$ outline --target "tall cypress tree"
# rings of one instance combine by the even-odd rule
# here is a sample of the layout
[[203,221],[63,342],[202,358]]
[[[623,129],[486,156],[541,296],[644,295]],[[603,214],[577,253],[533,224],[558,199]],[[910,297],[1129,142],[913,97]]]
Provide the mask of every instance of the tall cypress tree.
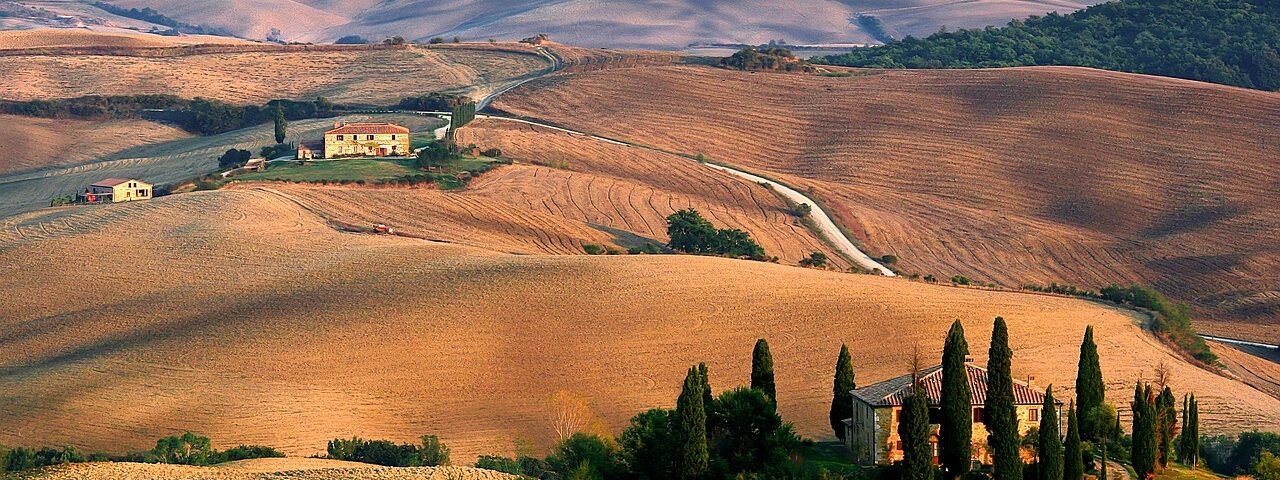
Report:
[[853,400],[850,392],[855,388],[855,374],[852,366],[851,357],[847,345],[842,344],[835,367],[833,387],[833,397],[829,414],[830,423],[836,436],[842,441],[846,440],[843,420],[852,416]]
[[1196,394],[1192,393],[1192,399],[1190,399],[1190,412],[1187,418],[1187,423],[1184,428],[1190,430],[1190,439],[1188,439],[1187,451],[1190,453],[1190,466],[1195,467],[1199,467],[1199,402],[1196,398]]
[[1079,433],[1079,425],[1076,408],[1072,405],[1068,411],[1068,418],[1063,467],[1063,480],[1083,480],[1084,474],[1083,453],[1081,439]]
[[1187,436],[1188,428],[1189,400],[1188,394],[1184,394],[1181,413],[1181,425],[1183,425],[1182,434],[1179,435],[1176,447],[1176,460],[1181,463],[1188,464],[1187,448],[1189,436]]
[[1038,471],[1040,480],[1064,480],[1063,447],[1059,427],[1059,421],[1051,385],[1046,390],[1040,418],[1039,431],[1037,438],[1037,448],[1039,455]]
[[767,341],[761,337],[756,343],[753,351],[751,381],[751,388],[757,389],[766,394],[774,408],[776,409],[777,403],[776,391],[773,367],[773,361]]
[[716,426],[714,423],[716,416],[712,410],[715,405],[713,401],[713,396],[709,380],[709,373],[706,364],[700,362],[697,367],[697,371],[703,394],[703,401],[704,411],[708,420],[707,423],[707,432],[713,431]]
[[274,131],[276,143],[279,144],[283,143],[286,137],[287,129],[287,121],[281,103],[277,102],[274,114],[275,131]]
[[1092,326],[1087,326],[1081,345],[1075,389],[1076,393],[1077,414],[1080,420],[1081,437],[1086,440],[1098,440],[1102,432],[1106,430],[1109,425],[1098,425],[1098,415],[1097,411],[1105,402],[1105,386],[1103,382],[1099,358],[1093,332]]
[[988,443],[992,451],[994,480],[1022,480],[1022,461],[1020,455],[1020,437],[1017,424],[1016,409],[1014,402],[1011,368],[1012,351],[1008,344],[1008,335],[1006,323],[1002,317],[995,317],[989,353],[987,373],[988,377],[984,419],[989,435]]
[[969,352],[962,325],[958,319],[952,323],[944,348],[942,360],[941,413],[939,432],[939,452],[940,462],[948,479],[962,478],[971,468],[972,422],[972,400],[965,363],[965,359]]
[[1167,467],[1170,459],[1173,455],[1174,438],[1177,427],[1175,404],[1175,398],[1170,388],[1166,386],[1160,393],[1156,402],[1156,421],[1157,429],[1158,463],[1161,468]]
[[1135,393],[1132,407],[1133,415],[1133,426],[1131,456],[1131,462],[1138,479],[1144,479],[1155,472],[1157,452],[1156,415],[1153,396],[1149,385],[1145,387],[1139,382],[1135,388]]
[[708,474],[709,454],[707,440],[707,418],[703,400],[702,381],[696,367],[692,367],[688,372],[677,402],[675,417],[676,462],[679,475],[685,479],[700,478]]
[[932,480],[932,448],[929,441],[930,430],[929,425],[927,396],[918,384],[913,386],[912,391],[904,400],[897,430],[903,446],[903,469],[902,480]]

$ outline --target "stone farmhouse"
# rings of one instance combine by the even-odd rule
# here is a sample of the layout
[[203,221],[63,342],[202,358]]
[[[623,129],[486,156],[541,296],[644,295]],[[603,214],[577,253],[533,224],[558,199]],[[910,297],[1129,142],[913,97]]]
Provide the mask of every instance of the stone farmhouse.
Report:
[[[844,420],[847,445],[861,464],[890,464],[903,459],[902,443],[897,430],[904,400],[911,390],[913,376],[909,374],[850,391],[853,397],[852,417]],[[965,364],[971,396],[973,425],[971,438],[974,460],[986,464],[991,460],[986,446],[988,433],[983,422],[985,397],[987,386],[987,371],[967,358]],[[1045,394],[1034,386],[1032,377],[1025,381],[1014,380],[1014,393],[1019,435],[1025,435],[1031,427],[1038,427]],[[931,435],[930,440],[933,447],[934,463],[938,464],[938,423],[941,413],[942,367],[938,365],[918,371],[917,377],[928,399]]]
[[322,150],[316,152],[316,147],[303,144],[298,147],[297,158],[303,160],[318,158],[328,159],[350,157],[388,157],[409,156],[411,152],[410,141],[410,130],[404,126],[388,123],[360,123],[342,124],[335,124],[335,128],[325,132]]
[[153,185],[136,179],[129,179],[109,178],[95,183],[89,186],[84,193],[78,195],[77,202],[82,203],[116,203],[150,199],[154,196]]

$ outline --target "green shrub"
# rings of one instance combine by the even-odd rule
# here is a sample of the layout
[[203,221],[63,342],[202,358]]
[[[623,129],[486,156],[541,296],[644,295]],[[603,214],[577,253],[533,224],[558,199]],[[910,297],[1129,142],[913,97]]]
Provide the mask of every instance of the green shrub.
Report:
[[516,475],[522,475],[523,471],[521,467],[521,463],[515,459],[499,456],[482,455],[478,457],[474,467],[485,469]]
[[604,248],[599,245],[593,244],[583,244],[583,249],[587,254],[592,255],[600,255],[605,253]]
[[971,280],[965,276],[961,275],[956,275],[951,278],[951,282],[956,285],[971,285]]

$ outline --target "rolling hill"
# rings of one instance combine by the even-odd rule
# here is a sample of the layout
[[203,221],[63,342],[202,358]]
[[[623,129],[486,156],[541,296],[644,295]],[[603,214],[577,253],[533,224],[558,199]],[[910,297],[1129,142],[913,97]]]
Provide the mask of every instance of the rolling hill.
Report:
[[108,463],[69,464],[21,474],[24,480],[253,480],[272,480],[282,478],[301,480],[333,480],[359,478],[391,480],[512,480],[516,476],[488,470],[458,466],[401,468],[373,466],[369,464],[310,458],[273,458],[230,462],[209,467],[157,464],[123,463]]
[[[561,42],[597,47],[634,47],[676,49],[695,43],[762,43],[779,38],[794,43],[865,43],[877,41],[855,21],[859,13],[881,18],[888,33],[900,37],[929,35],[945,25],[953,29],[1005,24],[1012,19],[1054,11],[1066,13],[1098,2],[1094,0],[807,0],[792,2],[701,0],[657,0],[645,2],[577,0],[501,1],[452,0],[443,2],[420,0],[217,0],[194,2],[167,0],[115,0],[109,3],[128,8],[152,8],[164,15],[183,22],[223,29],[245,38],[261,40],[277,29],[285,40],[329,42],[347,35],[359,35],[375,41],[395,35],[424,40],[433,36],[460,36],[472,40],[491,38],[510,40],[545,32]],[[33,4],[55,9],[60,2],[31,0]]]
[[958,274],[1011,287],[1055,282],[1095,288],[1114,282],[1149,284],[1193,306],[1201,331],[1280,343],[1280,283],[1272,272],[1280,265],[1279,175],[1265,162],[1280,151],[1280,94],[1180,80],[1075,68],[919,71],[853,71],[851,77],[750,73],[695,66],[660,67],[561,74],[527,84],[496,101],[495,108],[605,136],[687,154],[702,153],[714,160],[770,174],[796,188],[808,189],[874,254],[893,253],[907,273],[933,274],[944,279]]
[[[9,133],[0,137],[0,152],[7,152],[0,159],[0,177],[20,171],[80,164],[132,147],[181,139],[191,137],[189,133],[173,126],[142,120],[122,120],[98,121],[36,118],[7,115],[0,115],[0,122],[9,127]],[[75,135],[68,136],[67,131],[75,131]]]
[[1032,375],[1067,397],[1073,382],[1079,337],[1087,323],[1095,326],[1110,397],[1122,406],[1134,380],[1148,375],[1159,360],[1172,364],[1174,391],[1196,391],[1201,399],[1205,433],[1280,428],[1280,401],[1237,381],[1185,363],[1144,330],[1142,316],[1098,304],[1061,297],[944,287],[888,278],[817,271],[764,263],[691,256],[572,256],[512,255],[409,238],[339,233],[294,200],[265,190],[240,189],[182,194],[141,203],[43,210],[4,219],[0,233],[0,383],[0,444],[73,444],[88,450],[148,449],[161,436],[184,430],[200,431],[222,444],[269,444],[295,456],[320,452],[329,438],[354,435],[405,440],[424,433],[438,433],[460,463],[486,453],[510,453],[516,438],[550,445],[551,396],[560,390],[585,397],[606,430],[617,432],[636,412],[673,403],[686,367],[706,360],[717,391],[747,382],[751,347],[758,336],[771,339],[778,377],[779,410],[804,436],[828,438],[831,371],[841,341],[849,344],[860,385],[904,373],[913,344],[930,360],[938,357],[946,328],[956,317],[965,322],[973,352],[986,352],[992,316],[1009,319],[1016,377]]

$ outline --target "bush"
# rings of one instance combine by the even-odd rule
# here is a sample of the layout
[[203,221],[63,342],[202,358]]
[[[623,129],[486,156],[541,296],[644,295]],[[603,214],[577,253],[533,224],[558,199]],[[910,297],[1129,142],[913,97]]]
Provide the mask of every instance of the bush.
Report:
[[605,253],[604,248],[599,245],[593,244],[583,244],[583,250],[589,255],[601,255]]
[[502,151],[498,148],[490,148],[482,151],[479,153],[483,156],[491,158],[496,158],[502,156]]
[[500,456],[481,455],[477,460],[474,466],[478,468],[486,469],[516,475],[520,475],[524,474],[521,464],[518,460]]
[[971,285],[971,280],[965,276],[961,275],[956,275],[951,278],[951,282],[956,285]]
[[211,463],[219,463],[231,461],[264,458],[282,458],[286,456],[272,447],[259,445],[240,445],[224,451],[215,453],[212,457]]
[[881,262],[887,265],[892,265],[898,263],[898,257],[891,254],[887,254],[880,257]]
[[438,437],[434,435],[423,435],[421,439],[420,457],[422,466],[429,466],[450,465],[450,451],[449,447],[441,443]]
[[157,441],[152,453],[163,463],[191,465],[209,465],[213,451],[209,438],[189,432],[180,435],[175,435],[163,438]]
[[626,470],[617,447],[612,440],[595,435],[580,433],[576,433],[559,444],[547,459],[548,466],[566,478],[575,472],[579,475],[587,474],[587,476],[578,478],[603,478],[607,479],[620,477]]
[[806,258],[800,260],[799,264],[802,266],[817,268],[824,268],[827,264],[828,258],[824,253],[818,252],[813,252]]
[[342,45],[353,45],[366,44],[371,43],[363,37],[356,35],[348,35],[340,38],[335,41],[335,44]]
[[421,438],[421,445],[405,444],[398,444],[385,440],[365,440],[355,437],[348,439],[335,439],[328,442],[327,449],[328,458],[397,467],[449,465],[449,448],[438,441],[437,436],[425,435]]
[[429,40],[428,44],[441,44],[445,43],[445,42],[444,38],[440,37],[436,36],[438,37],[433,37]]

